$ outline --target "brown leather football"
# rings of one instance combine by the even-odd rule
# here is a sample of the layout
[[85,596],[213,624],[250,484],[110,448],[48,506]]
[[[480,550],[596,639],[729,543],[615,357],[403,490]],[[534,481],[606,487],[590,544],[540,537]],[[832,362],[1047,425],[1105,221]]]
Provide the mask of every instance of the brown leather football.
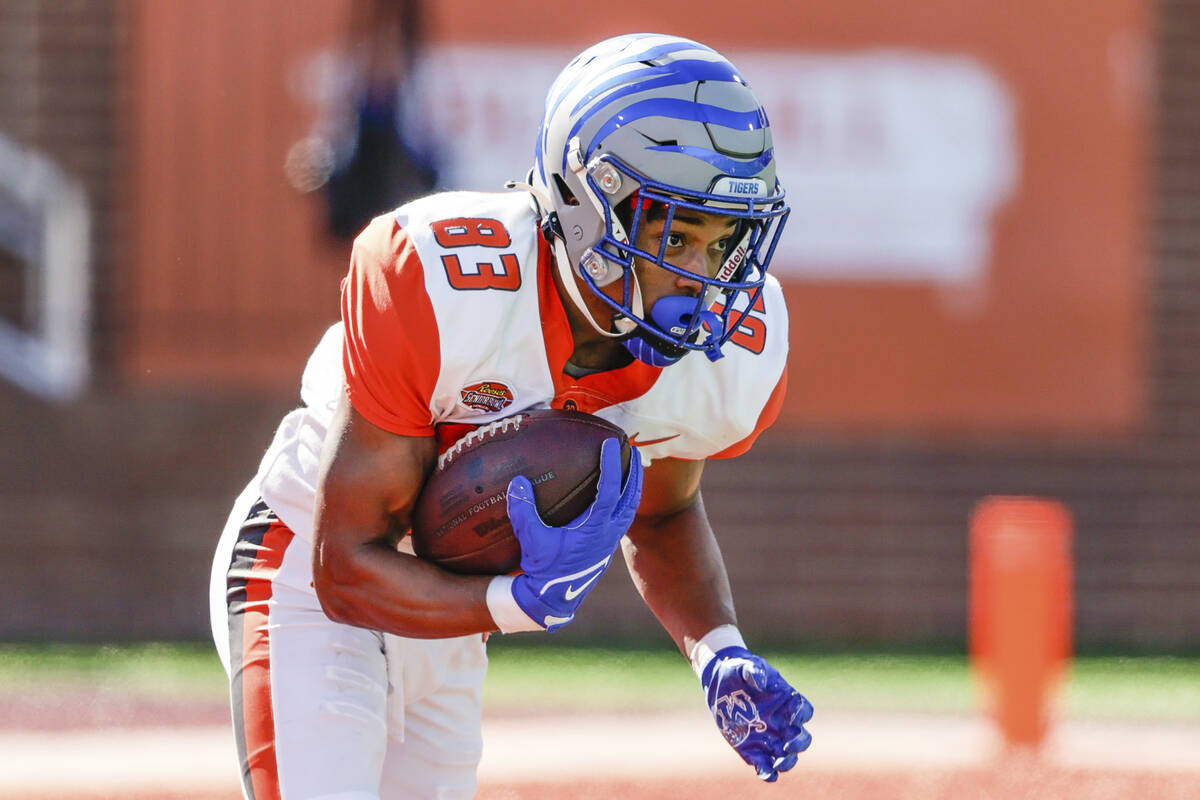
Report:
[[507,486],[512,477],[521,473],[533,484],[537,509],[547,525],[562,526],[577,518],[594,500],[600,469],[600,444],[607,438],[617,438],[621,443],[622,476],[628,476],[630,448],[625,432],[608,421],[582,412],[550,409],[531,409],[477,428],[460,439],[440,456],[418,499],[413,517],[412,542],[417,555],[454,572],[473,574],[506,574],[519,569],[520,549],[507,516]]

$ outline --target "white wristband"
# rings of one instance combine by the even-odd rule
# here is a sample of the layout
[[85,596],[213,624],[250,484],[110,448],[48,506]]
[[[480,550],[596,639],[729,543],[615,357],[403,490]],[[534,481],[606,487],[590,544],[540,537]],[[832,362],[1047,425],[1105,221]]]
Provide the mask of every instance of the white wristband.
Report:
[[745,642],[738,628],[732,624],[726,624],[714,628],[702,637],[693,647],[688,658],[697,677],[701,677],[704,669],[714,656],[716,652],[724,648],[734,646],[745,648]]
[[501,632],[506,634],[518,632],[543,630],[517,603],[512,592],[513,576],[501,575],[492,579],[487,588],[486,601],[493,620]]

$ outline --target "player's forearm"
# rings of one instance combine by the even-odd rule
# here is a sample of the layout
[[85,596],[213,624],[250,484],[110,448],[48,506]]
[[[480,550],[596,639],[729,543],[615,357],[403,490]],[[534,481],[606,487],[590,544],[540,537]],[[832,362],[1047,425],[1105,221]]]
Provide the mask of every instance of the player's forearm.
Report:
[[485,603],[489,577],[451,574],[429,563],[396,551],[383,541],[357,545],[350,552],[336,553],[318,548],[314,560],[314,586],[325,614],[335,621],[413,638],[446,638],[497,629]]
[[694,504],[668,515],[637,519],[623,544],[624,555],[635,584],[644,600],[685,656],[699,639],[716,626],[736,623],[733,599],[723,559],[698,495]]
[[333,422],[315,500],[313,568],[314,588],[325,612],[334,621],[416,638],[445,638],[496,629],[486,604],[487,577],[453,575],[429,563],[395,551],[395,540],[408,527],[417,494],[436,456],[433,437],[403,437],[379,429],[357,414],[344,400]]

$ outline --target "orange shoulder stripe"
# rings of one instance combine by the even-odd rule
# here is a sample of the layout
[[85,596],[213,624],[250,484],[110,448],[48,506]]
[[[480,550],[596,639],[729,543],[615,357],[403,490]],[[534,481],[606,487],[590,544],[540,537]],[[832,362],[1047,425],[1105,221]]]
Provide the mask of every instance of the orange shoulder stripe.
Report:
[[430,405],[440,369],[440,342],[436,318],[425,284],[424,269],[410,236],[391,216],[377,217],[355,241],[349,271],[342,283],[341,309],[345,335],[343,361],[347,393],[355,410],[377,427],[399,435],[416,436],[434,435]]
[[745,438],[725,449],[709,457],[711,458],[731,458],[742,454],[748,451],[760,434],[776,420],[780,412],[786,392],[788,372],[786,365],[772,393],[759,416],[754,430]]

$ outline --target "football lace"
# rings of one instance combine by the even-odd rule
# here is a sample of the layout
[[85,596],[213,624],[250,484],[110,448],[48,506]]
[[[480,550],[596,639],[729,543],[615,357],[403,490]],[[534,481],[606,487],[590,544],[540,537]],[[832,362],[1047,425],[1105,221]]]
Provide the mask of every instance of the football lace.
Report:
[[437,470],[444,470],[456,456],[469,449],[485,439],[507,432],[510,428],[514,431],[519,430],[521,421],[526,415],[522,414],[512,416],[497,420],[468,432],[438,457]]

